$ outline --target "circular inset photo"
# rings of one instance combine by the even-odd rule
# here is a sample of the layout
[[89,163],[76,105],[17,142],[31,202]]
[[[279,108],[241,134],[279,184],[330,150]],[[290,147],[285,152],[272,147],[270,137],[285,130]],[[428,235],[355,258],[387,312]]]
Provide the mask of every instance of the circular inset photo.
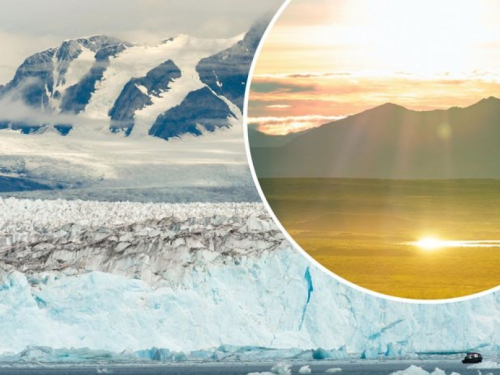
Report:
[[500,2],[491,0],[406,0],[292,0],[270,31],[255,63],[248,106],[248,136],[253,166],[262,191],[274,214],[291,237],[303,250],[336,275],[361,287],[390,296],[422,300],[450,299],[475,294],[500,286],[500,98]]

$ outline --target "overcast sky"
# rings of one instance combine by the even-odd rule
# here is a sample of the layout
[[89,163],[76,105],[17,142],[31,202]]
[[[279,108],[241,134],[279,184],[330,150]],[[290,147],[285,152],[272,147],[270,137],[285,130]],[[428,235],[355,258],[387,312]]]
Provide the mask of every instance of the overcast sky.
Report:
[[98,34],[110,35],[132,42],[155,42],[182,33],[203,37],[230,37],[246,31],[257,18],[269,11],[276,10],[284,0],[44,0],[3,0],[0,15],[0,84],[4,84],[12,78],[15,70],[28,55],[58,45],[62,40]]

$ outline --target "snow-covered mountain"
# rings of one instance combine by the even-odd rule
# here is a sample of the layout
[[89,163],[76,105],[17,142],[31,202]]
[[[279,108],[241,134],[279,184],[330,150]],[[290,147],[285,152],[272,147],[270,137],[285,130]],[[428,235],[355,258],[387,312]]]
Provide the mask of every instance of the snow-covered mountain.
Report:
[[256,23],[247,33],[228,39],[205,39],[182,35],[167,39],[156,45],[136,45],[105,36],[99,36],[65,41],[59,46],[31,56],[18,69],[13,80],[0,90],[0,192],[33,197],[54,197],[114,200],[169,201],[245,201],[258,199],[247,164],[242,126],[242,106],[249,70],[254,54],[268,23],[267,19]]
[[[19,67],[12,81],[0,90],[0,100],[21,103],[45,115],[42,119],[22,117],[15,113],[9,113],[8,107],[3,107],[0,115],[2,128],[20,129],[24,133],[34,132],[51,125],[63,135],[86,125],[77,125],[86,119],[99,120],[99,128],[114,132],[125,131],[126,135],[147,134],[167,139],[185,134],[201,135],[203,130],[213,131],[221,127],[229,127],[228,117],[241,118],[243,99],[250,63],[267,24],[263,21],[258,23],[245,35],[229,39],[213,40],[202,39],[181,35],[168,39],[157,45],[136,45],[105,36],[99,36],[65,41],[59,46],[31,56]],[[193,107],[197,107],[197,113],[192,112]]]
[[[0,199],[0,353],[22,351],[29,345],[57,348],[90,348],[86,351],[72,351],[86,358],[102,355],[101,350],[130,353],[145,349],[144,358],[174,358],[170,351],[148,350],[154,347],[185,353],[175,358],[216,359],[222,358],[255,360],[273,356],[299,357],[304,359],[353,356],[358,358],[401,357],[417,354],[447,354],[480,348],[483,353],[500,351],[500,293],[462,302],[434,305],[412,304],[387,300],[363,293],[339,282],[318,268],[290,246],[260,204],[191,204],[187,205],[7,200]],[[24,352],[20,359],[37,361],[39,357],[68,359],[65,351],[31,348]],[[280,351],[270,351],[263,348],[284,349]]]

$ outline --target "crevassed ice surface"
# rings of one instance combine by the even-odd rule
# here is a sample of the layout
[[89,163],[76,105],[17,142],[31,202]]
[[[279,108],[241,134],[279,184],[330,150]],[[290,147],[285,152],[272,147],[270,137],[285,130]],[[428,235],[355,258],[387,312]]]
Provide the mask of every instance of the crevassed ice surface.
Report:
[[346,286],[321,270],[289,245],[260,204],[223,204],[151,205],[135,203],[109,203],[0,199],[0,353],[21,351],[30,345],[112,351],[134,351],[155,347],[184,352],[218,347],[222,345],[309,349],[313,348],[338,349],[367,358],[381,355],[395,357],[409,353],[466,351],[475,348],[485,351],[497,351],[500,326],[500,301],[497,293],[463,302],[438,305],[424,305],[401,303],[374,297]]

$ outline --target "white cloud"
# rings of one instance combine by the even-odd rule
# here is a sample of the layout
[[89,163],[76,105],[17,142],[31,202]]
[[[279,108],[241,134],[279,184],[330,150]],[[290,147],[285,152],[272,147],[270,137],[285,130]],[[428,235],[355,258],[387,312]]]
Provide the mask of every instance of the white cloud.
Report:
[[333,116],[311,115],[307,115],[303,116],[273,117],[259,117],[249,118],[248,121],[251,124],[258,124],[258,130],[266,134],[273,135],[283,135],[300,132],[306,130],[318,127],[327,123],[339,120],[346,117],[342,116]]
[[0,100],[0,121],[14,122],[20,122],[24,124],[37,126],[40,125],[62,125],[64,124],[80,126],[85,126],[100,125],[103,121],[88,118],[80,115],[68,114],[60,114],[49,112],[43,113],[38,109],[28,106],[21,101],[14,99],[15,93],[7,96]]

